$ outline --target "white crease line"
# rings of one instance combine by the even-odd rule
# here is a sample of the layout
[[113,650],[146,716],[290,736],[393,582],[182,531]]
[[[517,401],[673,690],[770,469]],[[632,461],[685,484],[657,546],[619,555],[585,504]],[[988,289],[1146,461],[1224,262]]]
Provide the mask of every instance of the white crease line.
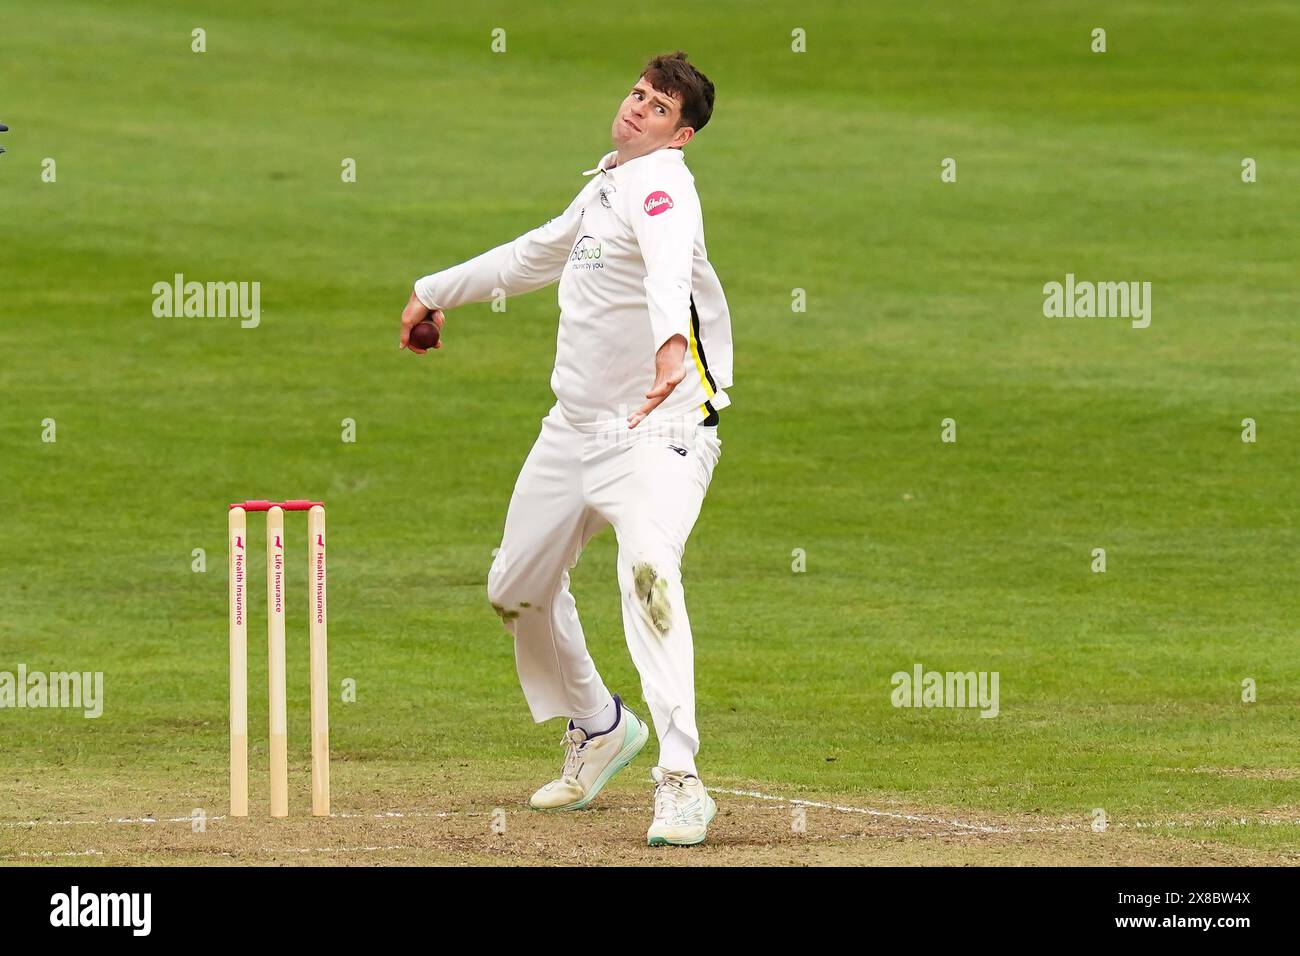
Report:
[[6,821],[0,822],[0,826],[15,828],[23,827],[89,825],[145,825],[161,823],[190,823],[199,818],[208,822],[225,820],[225,815],[198,818],[190,816],[171,818],[120,818],[69,820],[50,820]]
[[[800,805],[812,808],[946,826],[973,833],[1012,834],[1090,830],[1091,824],[1062,823],[1054,826],[1017,828],[989,826],[939,818],[771,795],[761,792],[708,786],[710,792],[751,798],[777,804]],[[1155,830],[1201,828],[1215,829],[1226,826],[1261,826],[1300,825],[1300,819],[1284,819],[1228,817],[1195,821],[1110,821],[1106,829]],[[205,817],[186,816],[167,818],[146,817],[67,820],[0,821],[0,827],[17,828],[33,828],[41,826],[114,825],[152,825],[162,823],[192,824],[196,819],[212,822],[228,820],[225,814]],[[383,819],[480,817],[490,816],[496,811],[453,810],[447,811],[420,811],[416,810],[367,813],[337,812],[329,816],[335,819]],[[602,812],[643,813],[642,808],[610,807]],[[756,805],[737,809],[757,810],[778,808]],[[532,813],[520,808],[505,808],[508,813]],[[88,851],[88,856],[101,851]]]
[[1076,824],[1062,824],[1055,827],[1035,828],[1001,828],[950,820],[857,807],[775,796],[758,792],[715,787],[708,787],[712,792],[749,797],[764,800],[829,810],[902,820],[912,822],[943,825],[974,832],[1007,834],[1012,833],[1049,832],[1079,829]]
[[[226,815],[203,817],[186,816],[167,818],[116,818],[69,820],[0,821],[0,827],[17,828],[33,828],[41,826],[111,825],[153,825],[163,823],[175,823],[192,824],[196,819],[209,823],[231,819]],[[490,816],[496,811],[453,810],[449,811],[388,811],[373,813],[336,812],[330,814],[330,819],[377,819],[484,817]],[[644,813],[649,808],[612,807],[595,809],[606,812]],[[504,808],[507,813],[533,813],[529,808]],[[762,806],[752,806],[744,809],[770,809]],[[247,819],[260,819],[254,815]]]
[[[192,824],[196,819],[209,823],[228,819],[227,815],[197,817],[187,816],[167,818],[120,818],[63,820],[0,821],[0,826],[14,828],[33,828],[39,826],[112,825],[150,825],[162,823],[179,823]],[[350,813],[332,813],[330,818],[351,819],[381,819],[415,817],[483,816],[490,813],[477,811],[389,812],[368,814]]]
[[[297,848],[287,847],[283,848],[263,847],[260,852],[269,854],[286,853],[309,854],[318,853],[337,854],[379,852],[392,851],[416,851],[418,847],[402,845],[381,846]],[[31,858],[80,857],[105,855],[103,850],[92,849],[84,851],[57,851],[23,852],[15,854],[0,855],[0,860],[11,860]],[[230,852],[221,854],[230,857]]]
[[420,848],[404,845],[384,846],[340,847],[336,848],[325,847],[321,848],[285,848],[263,847],[261,852],[270,854],[281,853],[297,853],[301,854],[322,853],[342,853],[365,852],[398,851],[413,851]]
[[491,815],[491,811],[405,811],[401,812],[391,811],[376,813],[350,813],[344,812],[331,814],[331,818],[352,819],[436,818],[444,818],[460,816],[486,816]]
[[[1020,834],[1050,832],[1080,831],[1092,829],[1090,823],[1065,823],[1043,827],[1007,828],[986,826],[872,809],[775,796],[758,792],[714,787],[707,787],[711,792],[750,797],[763,800],[837,811],[898,819],[914,822],[944,824],[974,833]],[[1300,819],[1226,817],[1221,819],[1148,821],[1110,821],[1106,829],[1156,830],[1167,829],[1213,829],[1232,826],[1263,826],[1300,825]]]

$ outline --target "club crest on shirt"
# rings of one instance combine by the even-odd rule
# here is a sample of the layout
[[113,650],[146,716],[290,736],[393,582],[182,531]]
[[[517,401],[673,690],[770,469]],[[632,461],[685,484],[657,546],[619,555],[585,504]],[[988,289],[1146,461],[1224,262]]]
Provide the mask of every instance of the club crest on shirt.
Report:
[[657,190],[648,195],[644,201],[643,208],[646,214],[652,216],[658,215],[672,208],[674,204],[672,199],[665,191]]

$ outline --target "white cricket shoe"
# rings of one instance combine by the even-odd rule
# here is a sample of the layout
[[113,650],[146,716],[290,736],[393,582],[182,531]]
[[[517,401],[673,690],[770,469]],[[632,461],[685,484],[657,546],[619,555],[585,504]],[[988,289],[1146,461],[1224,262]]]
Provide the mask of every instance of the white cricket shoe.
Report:
[[699,844],[706,839],[708,825],[717,814],[717,806],[698,777],[683,771],[671,771],[655,766],[651,773],[656,785],[654,800],[654,819],[648,831],[647,838],[649,846],[677,845],[686,846]]
[[570,721],[561,742],[566,746],[566,756],[560,777],[537,790],[529,800],[531,808],[549,810],[577,810],[587,806],[615,774],[630,763],[648,740],[648,727],[625,707],[616,693],[615,698],[617,718],[612,730],[589,736]]

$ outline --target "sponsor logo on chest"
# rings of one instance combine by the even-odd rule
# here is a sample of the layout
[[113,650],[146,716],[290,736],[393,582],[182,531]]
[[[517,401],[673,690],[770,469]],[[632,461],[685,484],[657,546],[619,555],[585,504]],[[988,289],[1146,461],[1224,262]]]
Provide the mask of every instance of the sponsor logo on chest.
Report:
[[572,251],[569,258],[569,265],[572,270],[583,270],[604,269],[602,258],[604,254],[604,247],[602,242],[593,236],[589,235],[584,235],[579,238]]

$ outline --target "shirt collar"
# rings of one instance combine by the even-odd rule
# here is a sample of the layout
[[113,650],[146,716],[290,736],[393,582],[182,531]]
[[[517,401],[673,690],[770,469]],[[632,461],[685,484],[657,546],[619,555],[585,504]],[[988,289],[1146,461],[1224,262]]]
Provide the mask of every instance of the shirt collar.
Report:
[[590,176],[598,173],[607,171],[616,158],[618,151],[610,151],[602,157],[595,168],[583,171],[583,176]]
[[679,161],[684,161],[682,150],[664,147],[629,161],[619,166],[614,165],[617,155],[617,151],[610,151],[602,157],[595,168],[583,172],[584,177],[602,173],[610,173],[617,169],[626,168],[634,163],[652,156],[659,156],[664,159]]

